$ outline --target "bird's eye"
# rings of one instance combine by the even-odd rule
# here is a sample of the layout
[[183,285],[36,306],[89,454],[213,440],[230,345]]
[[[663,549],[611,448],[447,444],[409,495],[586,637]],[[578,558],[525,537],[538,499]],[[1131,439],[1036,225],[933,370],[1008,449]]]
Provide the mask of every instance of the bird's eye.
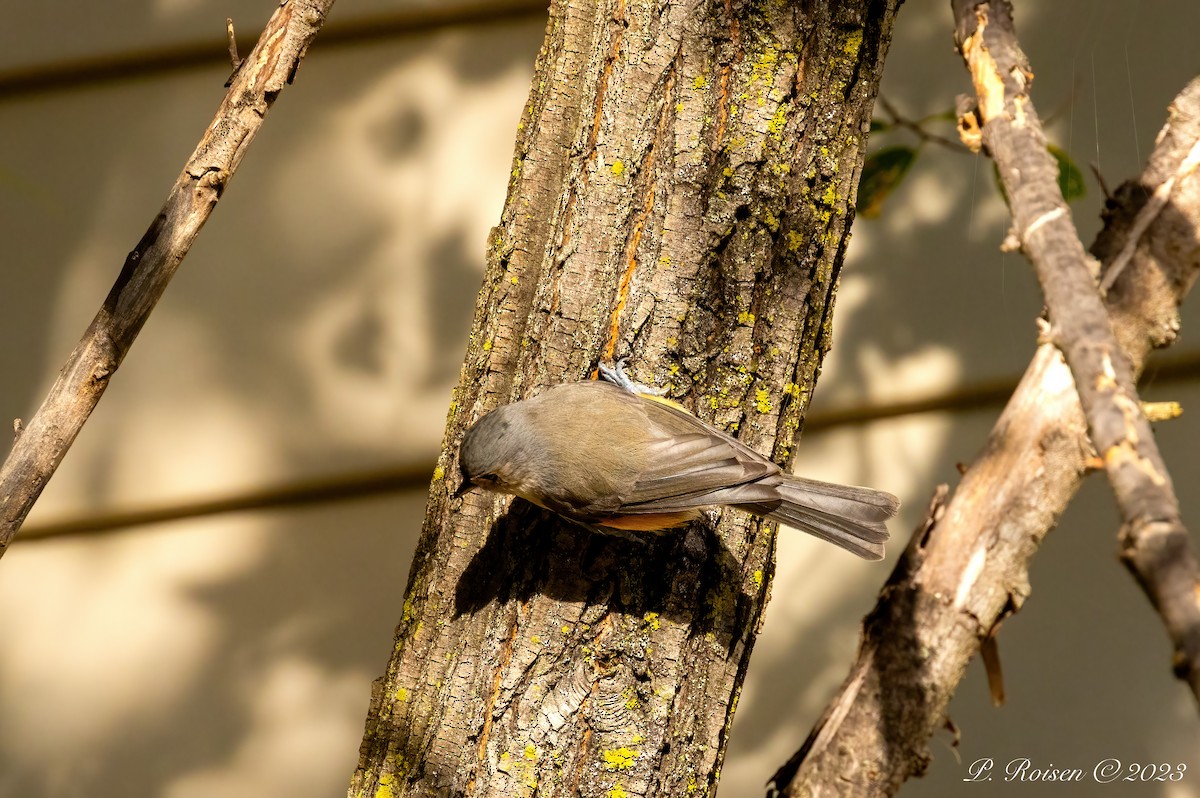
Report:
[[489,473],[478,476],[476,479],[488,482],[495,482],[499,479],[495,473]]

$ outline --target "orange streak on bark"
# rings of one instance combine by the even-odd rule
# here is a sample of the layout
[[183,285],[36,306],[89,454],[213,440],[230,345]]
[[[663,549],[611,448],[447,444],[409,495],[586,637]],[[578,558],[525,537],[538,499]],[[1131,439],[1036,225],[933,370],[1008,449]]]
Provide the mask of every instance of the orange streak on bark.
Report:
[[[477,757],[480,765],[484,764],[486,759],[486,746],[489,739],[494,715],[493,710],[499,695],[503,672],[510,662],[515,638],[520,624],[514,624],[501,650],[501,656],[495,670],[492,689],[488,697],[486,709],[484,715],[484,723],[480,736],[480,740],[477,750]],[[467,790],[468,795],[473,793],[476,778],[472,776],[468,783]]]
[[654,205],[655,197],[655,187],[653,171],[658,148],[664,140],[669,113],[678,71],[673,67],[665,83],[663,109],[659,118],[654,141],[650,145],[646,158],[639,171],[647,175],[649,186],[646,202],[635,225],[630,241],[626,266],[619,285],[617,302],[611,316],[609,337],[603,352],[604,359],[611,361],[614,357],[619,334],[620,316],[627,302],[632,278],[637,266],[637,251],[646,222]]
[[[618,299],[611,316],[610,333],[604,351],[604,358],[609,361],[614,358],[616,343],[619,336],[620,316],[627,302],[631,282],[638,263],[637,258],[637,250],[644,228],[646,219],[653,205],[655,193],[653,185],[651,185],[646,204],[640,218],[636,224],[631,238],[626,268],[620,282],[618,292]],[[647,160],[647,166],[653,159],[653,153]]]

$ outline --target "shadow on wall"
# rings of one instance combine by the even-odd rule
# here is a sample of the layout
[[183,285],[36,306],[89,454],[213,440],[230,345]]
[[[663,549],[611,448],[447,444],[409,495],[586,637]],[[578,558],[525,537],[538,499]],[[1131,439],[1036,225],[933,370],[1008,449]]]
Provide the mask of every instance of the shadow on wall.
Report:
[[5,586],[32,576],[47,590],[27,603],[19,623],[6,621],[0,672],[0,705],[6,729],[0,748],[0,796],[50,796],[336,794],[343,790],[354,764],[355,744],[366,712],[369,682],[386,660],[425,496],[415,495],[310,510],[193,521],[105,536],[15,547],[4,561]]
[[[218,495],[223,491],[428,458],[435,451],[479,283],[487,230],[500,211],[516,127],[545,21],[535,20],[312,53],[295,85],[279,102],[216,213],[37,509],[44,517]],[[0,796],[329,794],[343,791],[353,768],[372,680],[385,665],[425,501],[421,494],[312,509],[226,516],[91,538],[20,544],[1,562],[0,600],[28,610],[0,618]],[[14,343],[0,354],[9,379],[0,406],[10,417],[29,414],[97,307],[220,99],[227,68],[207,69],[0,104],[4,157],[45,203],[0,183],[0,238],[16,268],[0,274],[0,335]]]

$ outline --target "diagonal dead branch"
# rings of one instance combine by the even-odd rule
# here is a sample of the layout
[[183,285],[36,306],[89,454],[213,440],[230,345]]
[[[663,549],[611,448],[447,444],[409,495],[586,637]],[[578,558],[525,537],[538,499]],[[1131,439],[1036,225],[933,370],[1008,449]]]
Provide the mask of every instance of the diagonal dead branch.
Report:
[[1150,224],[1164,208],[1169,200],[1176,181],[1194,171],[1200,164],[1200,140],[1196,140],[1177,170],[1157,188],[1133,221],[1132,228],[1121,250],[1110,266],[1105,271],[1100,284],[1101,291],[1107,293],[1125,268]]
[[100,398],[140,330],[211,213],[278,94],[292,80],[301,59],[324,22],[334,0],[283,0],[235,77],[216,114],[172,188],[154,221],[129,255],[107,298],[68,360],[46,399],[18,436],[0,471],[0,557],[4,552]]
[[[1119,345],[1095,282],[1099,267],[1083,248],[1057,181],[1057,169],[1028,90],[1033,76],[1013,30],[1011,5],[1005,0],[958,0],[955,4],[957,42],[977,90],[984,143],[998,167],[1023,250],[1035,268],[1044,293],[1056,343],[1071,370],[1093,444],[1101,456],[1122,517],[1122,542],[1127,561],[1160,614],[1175,647],[1175,671],[1200,699],[1200,571],[1182,520],[1172,482],[1138,398],[1130,360]],[[1152,196],[1135,221],[1126,244],[1112,262],[1105,285],[1118,279],[1150,220],[1164,207],[1176,180],[1193,172],[1198,148],[1193,144],[1177,171]]]
[[[836,794],[875,795],[893,794],[908,777],[922,773],[929,760],[928,740],[945,725],[946,706],[980,644],[1003,618],[1019,609],[1029,591],[1028,570],[1032,557],[1081,484],[1091,452],[1084,417],[1069,369],[1052,343],[1042,344],[980,452],[947,505],[936,502],[904,553],[864,625],[863,642],[849,675],[802,749],[773,777],[774,786],[784,795],[810,794],[817,785]],[[1171,344],[1179,328],[1177,308],[1200,273],[1200,175],[1181,173],[1181,166],[1200,135],[1200,82],[1197,78],[1176,99],[1143,174],[1118,188],[1105,212],[1105,225],[1091,249],[1094,256],[1107,267],[1124,247],[1147,200],[1170,176],[1179,174],[1168,202],[1145,229],[1124,273],[1105,297],[1109,320],[1134,373],[1140,373],[1151,350]]]

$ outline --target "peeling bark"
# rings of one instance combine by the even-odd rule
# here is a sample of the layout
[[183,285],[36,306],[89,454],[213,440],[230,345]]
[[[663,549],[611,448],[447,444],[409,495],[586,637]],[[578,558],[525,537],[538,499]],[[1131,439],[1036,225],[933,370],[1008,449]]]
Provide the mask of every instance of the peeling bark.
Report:
[[512,178],[501,222],[493,231],[469,349],[451,411],[390,663],[375,688],[351,795],[382,796],[687,796],[713,793],[739,691],[775,565],[773,526],[733,511],[679,533],[641,542],[601,536],[562,523],[523,502],[477,492],[455,502],[457,444],[469,423],[491,408],[556,383],[585,378],[601,358],[630,356],[634,377],[665,387],[671,396],[786,466],[829,338],[833,294],[846,243],[870,117],[897,1],[875,0],[836,3],[628,2],[554,3],[529,100],[518,131]]

